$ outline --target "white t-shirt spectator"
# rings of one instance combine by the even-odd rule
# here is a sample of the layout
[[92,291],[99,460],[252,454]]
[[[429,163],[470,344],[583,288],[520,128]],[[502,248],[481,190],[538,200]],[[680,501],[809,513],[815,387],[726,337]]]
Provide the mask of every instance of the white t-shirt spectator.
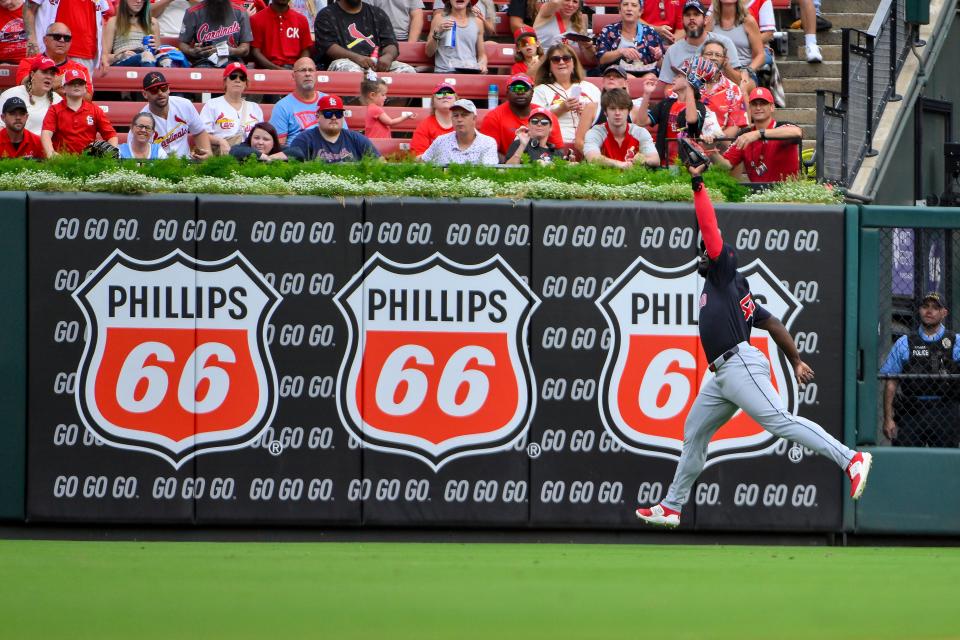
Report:
[[17,97],[22,99],[27,104],[28,118],[25,128],[35,134],[39,136],[41,132],[43,121],[49,107],[62,101],[64,98],[54,91],[52,103],[47,96],[36,97],[36,96],[30,97],[25,86],[21,85],[17,85],[6,90],[0,96],[0,105],[4,104],[9,98]]
[[161,36],[166,37],[178,37],[183,21],[184,14],[192,4],[187,0],[172,0],[166,7],[163,12],[157,19],[158,24]]
[[[156,126],[154,141],[171,157],[190,157],[190,150],[188,136],[205,132],[202,120],[191,102],[187,99],[175,96],[170,96],[168,106],[168,114],[165,120],[153,113]],[[144,105],[141,111],[149,111],[149,105]]]
[[[570,91],[576,86],[580,86],[581,95],[580,100],[581,104],[586,104],[592,102],[599,105],[601,96],[599,88],[588,82],[580,82],[579,85],[575,83],[569,90],[564,90],[559,84],[555,83],[537,85],[534,90],[533,103],[552,110],[554,106],[563,102],[570,96]],[[579,120],[579,115],[570,110],[561,115],[557,116],[563,141],[568,144],[574,141]]]
[[243,106],[239,111],[229,104],[223,95],[206,102],[200,114],[206,132],[226,139],[242,134],[244,139],[256,123],[263,122],[263,113],[260,105],[245,99]]
[[495,165],[499,163],[496,140],[490,136],[477,132],[476,137],[471,145],[465,150],[461,150],[456,140],[456,132],[451,132],[437,137],[420,158],[425,161],[440,165],[459,164],[470,164]]

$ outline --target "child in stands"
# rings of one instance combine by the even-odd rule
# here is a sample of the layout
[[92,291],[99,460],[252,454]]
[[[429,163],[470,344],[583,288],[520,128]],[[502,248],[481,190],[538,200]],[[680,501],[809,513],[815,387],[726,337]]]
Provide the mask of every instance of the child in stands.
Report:
[[364,134],[369,138],[388,138],[392,137],[391,127],[416,116],[413,112],[406,112],[395,118],[388,116],[383,108],[387,96],[388,86],[384,80],[369,76],[361,82],[361,102],[367,106]]
[[511,75],[524,74],[530,77],[534,76],[543,59],[544,53],[537,38],[536,32],[532,27],[524,26],[514,31],[515,47],[515,62],[511,68]]

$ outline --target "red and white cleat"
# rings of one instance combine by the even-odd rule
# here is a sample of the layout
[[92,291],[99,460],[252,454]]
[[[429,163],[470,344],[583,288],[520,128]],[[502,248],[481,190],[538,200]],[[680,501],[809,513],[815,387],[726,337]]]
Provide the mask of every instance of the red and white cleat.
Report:
[[664,507],[661,503],[649,508],[640,508],[635,511],[636,516],[648,524],[670,528],[678,527],[680,520],[680,512]]
[[872,454],[868,453],[857,452],[848,466],[846,472],[851,481],[851,488],[850,495],[853,500],[858,500],[863,494],[872,465]]

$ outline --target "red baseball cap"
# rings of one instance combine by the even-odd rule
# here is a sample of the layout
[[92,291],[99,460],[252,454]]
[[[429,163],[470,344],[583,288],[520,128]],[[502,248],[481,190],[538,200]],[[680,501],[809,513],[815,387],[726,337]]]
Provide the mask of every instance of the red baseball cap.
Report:
[[31,71],[42,71],[56,68],[56,63],[51,58],[41,55],[34,59],[31,65]]
[[771,92],[767,88],[761,87],[757,87],[749,94],[748,103],[751,103],[756,100],[762,100],[774,105],[774,99]]
[[244,64],[237,62],[232,62],[226,66],[223,73],[223,77],[226,78],[233,73],[238,71],[242,73],[245,77],[248,76],[248,72],[247,68]]
[[451,84],[447,82],[441,82],[433,89],[433,93],[435,94],[444,88],[449,89],[456,93],[456,88]]
[[521,38],[530,37],[537,39],[537,34],[535,29],[529,26],[524,25],[514,31],[514,41],[518,42]]
[[520,73],[515,75],[511,76],[507,85],[508,86],[512,85],[516,83],[522,83],[532,88],[534,87],[533,81],[531,79],[528,75]]
[[550,121],[552,125],[554,122],[554,116],[551,111],[545,108],[541,107],[537,107],[532,109],[527,121],[529,124],[529,120],[539,115],[542,116],[546,116]]
[[343,111],[344,109],[343,103],[341,98],[335,95],[324,95],[318,102],[317,107],[317,111],[328,110],[336,110]]
[[63,76],[63,84],[66,85],[77,81],[88,82],[85,76],[80,70],[71,68],[71,69],[66,70]]

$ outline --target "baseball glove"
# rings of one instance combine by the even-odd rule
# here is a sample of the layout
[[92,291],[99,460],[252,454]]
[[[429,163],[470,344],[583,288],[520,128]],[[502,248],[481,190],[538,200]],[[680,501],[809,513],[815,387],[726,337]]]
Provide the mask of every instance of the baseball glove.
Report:
[[704,152],[693,142],[687,138],[678,138],[678,154],[682,162],[689,167],[698,167],[705,164],[709,164],[709,160]]
[[110,144],[104,140],[97,140],[86,146],[83,153],[96,157],[119,158],[119,149]]
[[686,60],[680,65],[679,69],[686,77],[688,82],[699,91],[702,90],[704,85],[714,81],[717,76],[719,69],[713,61],[702,57],[696,56]]

